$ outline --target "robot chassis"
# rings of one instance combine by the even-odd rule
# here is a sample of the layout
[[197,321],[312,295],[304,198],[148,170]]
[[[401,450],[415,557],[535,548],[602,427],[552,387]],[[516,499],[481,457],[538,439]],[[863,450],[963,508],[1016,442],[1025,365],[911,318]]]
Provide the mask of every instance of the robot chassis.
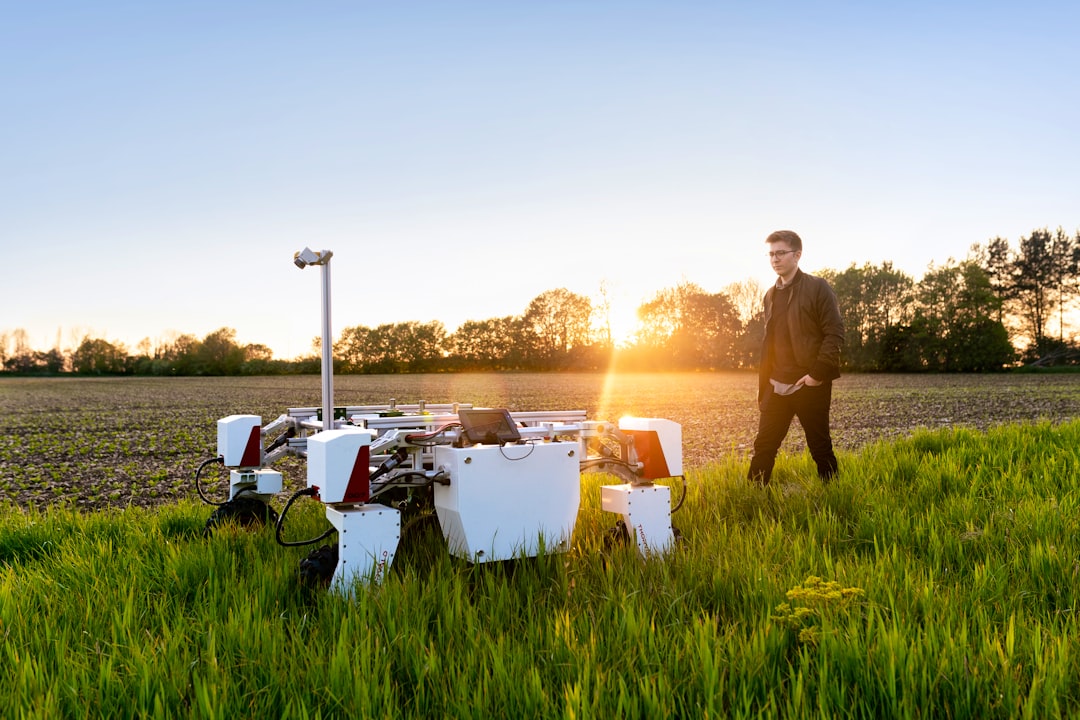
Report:
[[[587,419],[584,411],[511,412],[462,404],[426,405],[333,406],[330,270],[332,251],[305,248],[292,258],[298,269],[316,265],[322,272],[322,408],[293,408],[263,427],[260,415],[231,415],[217,421],[218,456],[202,463],[195,474],[196,490],[205,501],[219,506],[207,523],[208,532],[228,518],[244,523],[274,520],[278,543],[288,546],[315,544],[337,531],[337,545],[321,547],[301,562],[301,578],[324,581],[346,594],[358,583],[380,583],[392,563],[404,530],[414,521],[436,517],[450,553],[473,563],[509,560],[569,548],[580,504],[580,472],[605,471],[626,482],[601,487],[601,509],[620,515],[613,536],[633,542],[643,556],[665,554],[677,536],[669,518],[682,502],[672,508],[669,486],[653,484],[654,479],[682,478],[682,428],[671,420],[627,417],[613,423]],[[312,540],[291,543],[282,539],[283,524],[294,501],[305,494],[323,502],[331,528]],[[288,454],[306,459],[307,487],[291,496],[279,516],[268,504],[283,489],[282,474],[269,466]],[[200,482],[201,472],[213,462],[229,468],[229,500],[218,504],[205,497]]]
[[[293,408],[264,426],[258,415],[231,415],[217,422],[218,456],[204,463],[196,474],[196,486],[205,501],[198,477],[207,463],[219,462],[229,469],[229,497],[207,522],[208,531],[225,519],[274,521],[280,545],[311,545],[337,531],[337,546],[323,546],[301,562],[301,576],[308,580],[325,582],[346,594],[356,583],[381,583],[396,554],[405,521],[436,517],[450,554],[472,563],[508,560],[568,549],[580,506],[580,473],[587,471],[606,472],[626,482],[601,486],[601,509],[619,515],[611,539],[631,541],[643,556],[663,555],[675,544],[670,487],[652,482],[664,478],[682,479],[681,426],[665,419],[625,417],[616,423],[586,419],[586,411],[546,411],[510,412],[504,409],[480,409],[467,404],[399,405],[392,401],[387,405],[334,407],[332,424],[323,422],[323,408]],[[305,494],[323,502],[331,528],[311,541],[289,542],[282,540],[282,526],[294,501]],[[278,517],[268,502],[283,489],[282,474],[268,466],[288,455],[306,458],[307,487],[292,496]]]

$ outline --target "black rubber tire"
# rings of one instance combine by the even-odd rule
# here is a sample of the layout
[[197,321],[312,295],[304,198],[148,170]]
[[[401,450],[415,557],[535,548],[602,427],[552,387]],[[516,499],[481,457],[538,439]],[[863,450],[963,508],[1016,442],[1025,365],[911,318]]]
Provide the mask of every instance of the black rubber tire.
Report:
[[313,551],[299,563],[299,577],[302,585],[309,588],[325,588],[329,586],[339,561],[339,546],[337,542],[330,545],[324,545]]
[[225,524],[230,524],[245,528],[260,527],[267,524],[276,524],[279,515],[270,505],[256,498],[246,497],[239,497],[228,501],[217,507],[208,519],[204,529],[204,534],[209,534],[219,527]]
[[604,549],[609,551],[617,547],[622,547],[631,544],[632,539],[628,528],[623,519],[619,519],[614,526],[607,533],[604,538]]
[[448,551],[436,513],[429,512],[415,515],[402,524],[399,544],[391,567],[401,570],[412,568],[416,570],[425,570],[431,567],[437,556],[443,555]]

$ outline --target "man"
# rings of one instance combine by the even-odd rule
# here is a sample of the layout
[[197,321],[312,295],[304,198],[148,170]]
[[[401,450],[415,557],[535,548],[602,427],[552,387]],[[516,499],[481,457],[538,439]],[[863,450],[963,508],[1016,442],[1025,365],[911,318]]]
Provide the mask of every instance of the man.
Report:
[[802,252],[802,240],[795,232],[784,230],[772,233],[766,239],[771,266],[778,276],[776,284],[766,292],[764,299],[765,334],[760,367],[758,400],[761,415],[748,476],[750,480],[765,484],[769,482],[777,453],[789,429],[793,417],[798,417],[806,436],[807,445],[822,480],[827,481],[837,473],[837,461],[833,450],[829,422],[832,382],[839,377],[839,362],[844,334],[844,327],[835,293],[825,280],[802,272],[798,267]]

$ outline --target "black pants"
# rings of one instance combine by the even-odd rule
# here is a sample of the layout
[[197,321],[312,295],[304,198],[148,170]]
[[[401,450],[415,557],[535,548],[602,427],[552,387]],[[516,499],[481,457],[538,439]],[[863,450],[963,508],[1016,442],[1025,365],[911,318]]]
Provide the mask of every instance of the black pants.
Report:
[[754,444],[754,452],[748,475],[749,479],[765,484],[769,481],[780,446],[787,434],[793,417],[798,417],[804,430],[809,451],[816,464],[819,477],[826,481],[836,474],[838,466],[831,439],[829,421],[832,382],[826,382],[818,386],[805,386],[792,395],[780,396],[770,390],[762,405],[758,431]]

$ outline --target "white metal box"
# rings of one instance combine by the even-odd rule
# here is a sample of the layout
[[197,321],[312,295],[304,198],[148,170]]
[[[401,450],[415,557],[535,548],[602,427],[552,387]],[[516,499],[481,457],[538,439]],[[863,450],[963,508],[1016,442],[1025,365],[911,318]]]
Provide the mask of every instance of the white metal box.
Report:
[[332,587],[339,592],[350,594],[356,582],[378,584],[384,580],[396,553],[400,537],[400,514],[398,510],[379,504],[366,504],[357,506],[326,507],[326,517],[338,531],[339,559],[332,580]]
[[682,444],[681,425],[671,420],[651,418],[624,417],[619,420],[619,429],[634,437],[634,446],[640,462],[644,463],[644,478],[649,480],[682,475]]
[[218,453],[224,460],[224,466],[232,468],[251,468],[260,467],[262,463],[261,417],[256,415],[232,415],[218,420],[217,430]]
[[375,435],[374,431],[358,428],[343,428],[320,432],[307,439],[307,485],[317,489],[320,500],[325,503],[362,503],[370,499],[370,484],[369,447]]
[[262,495],[273,495],[281,492],[283,487],[283,475],[278,471],[266,467],[254,470],[231,470],[230,475],[230,499],[245,491],[252,492]]
[[518,445],[479,445],[465,448],[435,447],[434,465],[449,475],[449,485],[436,484],[434,501],[439,522],[451,553],[475,563],[535,556],[543,549],[550,552],[568,550],[576,522],[580,501],[580,450],[577,442],[553,442]]
[[629,533],[643,555],[662,554],[670,548],[674,538],[670,517],[670,487],[662,485],[638,485],[623,484],[601,486],[601,509],[621,515]]

